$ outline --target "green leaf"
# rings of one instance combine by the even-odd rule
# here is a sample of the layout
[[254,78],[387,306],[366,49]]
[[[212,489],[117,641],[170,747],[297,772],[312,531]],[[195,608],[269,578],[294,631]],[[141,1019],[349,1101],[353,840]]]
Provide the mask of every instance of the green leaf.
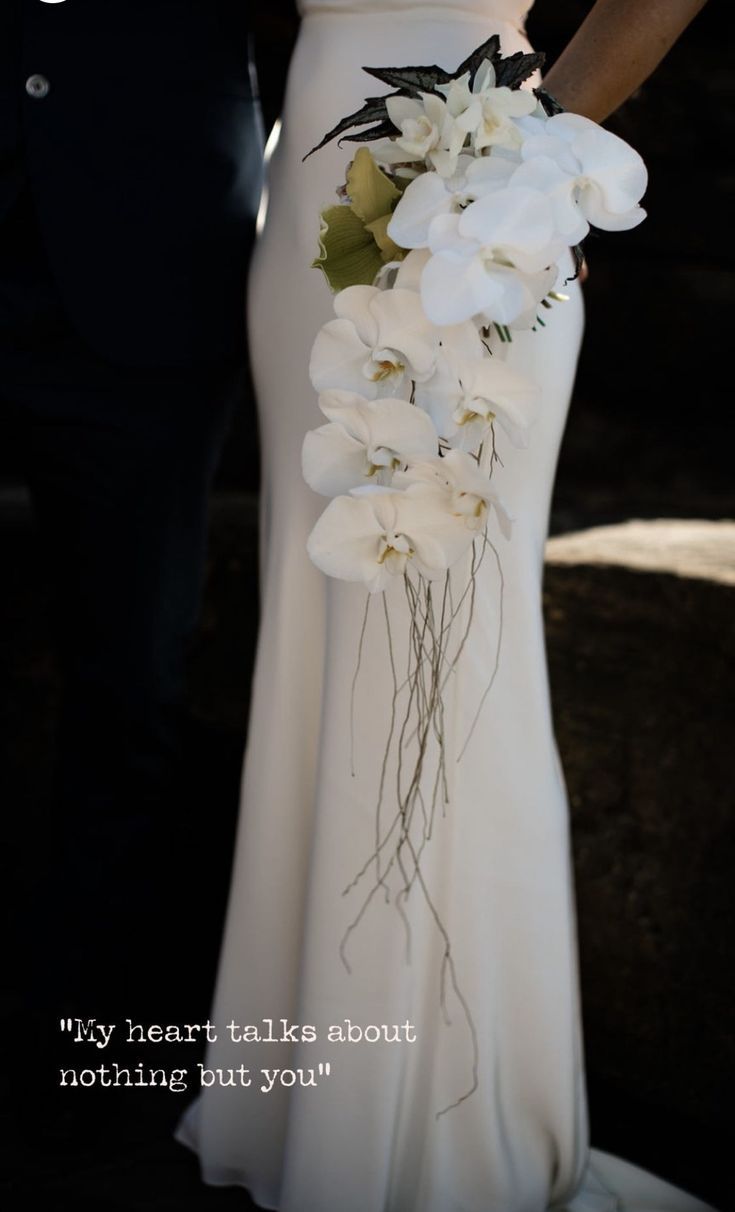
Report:
[[381,252],[372,234],[351,207],[344,205],[335,205],[322,212],[322,226],[319,239],[320,251],[311,266],[321,269],[327,279],[332,290],[336,292],[356,284],[372,284],[383,263]]
[[392,213],[387,213],[366,224],[366,230],[371,233],[381,253],[381,260],[385,263],[395,260],[401,260],[406,256],[406,251],[396,244],[387,233],[387,227],[392,217]]
[[352,208],[365,225],[391,212],[401,193],[386,175],[378,166],[367,148],[363,147],[356,152],[355,157],[347,172],[346,185]]

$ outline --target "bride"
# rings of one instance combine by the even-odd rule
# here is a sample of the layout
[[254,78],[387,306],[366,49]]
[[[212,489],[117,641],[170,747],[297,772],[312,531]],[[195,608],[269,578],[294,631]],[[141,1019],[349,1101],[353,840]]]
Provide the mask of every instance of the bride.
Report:
[[[262,1208],[298,1212],[706,1212],[700,1200],[589,1144],[567,800],[552,728],[540,594],[551,489],[582,336],[583,304],[577,280],[566,288],[569,299],[550,310],[543,331],[515,334],[507,361],[542,385],[542,406],[527,450],[501,446],[502,492],[517,520],[499,564],[486,560],[477,577],[473,627],[445,703],[448,801],[422,857],[422,874],[451,943],[456,985],[443,987],[445,940],[421,897],[375,896],[367,904],[356,876],[375,847],[375,800],[393,687],[381,602],[365,616],[364,587],[323,577],[307,556],[307,539],[325,503],[301,478],[304,433],[320,421],[309,373],[310,350],[318,329],[332,314],[328,285],[314,269],[320,209],[331,204],[350,154],[334,142],[302,163],[305,153],[366,95],[362,65],[438,64],[451,69],[495,32],[505,55],[530,48],[522,26],[527,0],[302,0],[303,24],[289,74],[281,138],[270,162],[268,215],[251,274],[250,335],[262,441],[261,622],[233,877],[212,1016],[218,1035],[208,1048],[201,1093],[179,1123],[177,1138],[197,1152],[206,1183],[243,1185]],[[566,107],[601,122],[650,72],[704,0],[600,0],[543,84]],[[394,585],[384,593],[394,621],[396,665],[403,663],[402,590]]]

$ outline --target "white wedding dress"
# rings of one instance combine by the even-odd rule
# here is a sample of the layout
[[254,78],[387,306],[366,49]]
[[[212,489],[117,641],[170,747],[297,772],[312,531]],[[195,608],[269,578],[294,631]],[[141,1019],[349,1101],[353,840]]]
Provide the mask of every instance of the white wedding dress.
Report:
[[[381,601],[371,603],[355,693],[353,758],[350,752],[350,696],[366,596],[363,587],[328,579],[309,562],[305,540],[326,502],[304,484],[299,463],[304,433],[323,422],[308,375],[310,348],[319,327],[333,314],[325,278],[309,264],[317,252],[318,210],[332,203],[353,146],[333,143],[303,163],[301,158],[341,118],[384,89],[360,67],[435,63],[451,69],[495,31],[506,54],[528,46],[523,30],[524,0],[447,0],[441,5],[380,0],[302,0],[303,23],[290,70],[281,137],[270,164],[268,219],[253,262],[249,307],[251,345],[262,441],[261,621],[231,894],[212,1014],[220,1038],[209,1046],[206,1064],[212,1070],[250,1069],[253,1084],[204,1088],[178,1124],[177,1138],[198,1153],[206,1183],[243,1185],[262,1208],[299,1212],[703,1212],[707,1205],[638,1168],[589,1146],[567,800],[552,729],[541,604],[541,580],[551,489],[584,323],[579,284],[547,316],[546,328],[515,337],[508,359],[543,384],[543,406],[526,451],[501,443],[497,485],[516,518],[510,541],[495,537],[503,573],[503,625],[497,674],[465,753],[457,760],[495,664],[499,619],[499,567],[487,558],[480,570],[471,634],[446,694],[445,723],[449,801],[421,858],[426,882],[451,940],[456,975],[477,1032],[477,1089],[438,1117],[466,1092],[472,1077],[472,1039],[458,998],[447,991],[447,1022],[439,1005],[443,937],[417,890],[405,902],[412,947],[394,903],[376,895],[348,940],[348,972],[339,945],[370,884],[343,891],[374,849],[376,793],[393,691]],[[317,1042],[232,1043],[227,1023],[262,1025],[266,1019],[316,1027]],[[327,1042],[328,1027],[348,1020],[361,1026],[412,1023],[416,1042]],[[317,1069],[321,1062],[331,1067],[313,1086],[281,1085],[264,1094],[259,1069]],[[389,593],[398,663],[402,658],[404,599],[399,585]]]

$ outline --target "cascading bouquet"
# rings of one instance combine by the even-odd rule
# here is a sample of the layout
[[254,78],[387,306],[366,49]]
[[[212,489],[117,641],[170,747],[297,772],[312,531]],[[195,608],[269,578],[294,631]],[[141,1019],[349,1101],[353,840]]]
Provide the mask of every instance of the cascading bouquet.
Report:
[[[346,892],[372,870],[375,878],[351,931],[379,887],[389,898],[388,875],[399,872],[398,907],[418,883],[443,936],[442,1006],[448,974],[472,1031],[476,1060],[471,1091],[476,1086],[477,1043],[469,1010],[456,980],[448,936],[423,877],[420,858],[432,828],[436,799],[446,793],[442,692],[457,663],[471,623],[475,578],[486,548],[499,556],[487,532],[493,514],[506,540],[511,534],[511,516],[495,486],[497,425],[511,445],[525,447],[540,400],[540,387],[505,362],[513,331],[544,325],[543,312],[566,297],[555,288],[571,261],[579,271],[582,243],[591,226],[611,231],[632,228],[646,216],[639,203],[648,181],[644,162],[623,140],[582,116],[565,112],[543,88],[520,88],[545,59],[541,53],[501,55],[499,38],[493,35],[452,73],[435,66],[363,69],[395,91],[373,99],[338,123],[308,155],[339,137],[362,145],[348,166],[337,204],[323,211],[317,260],[334,292],[334,317],[321,328],[313,346],[309,373],[327,423],[305,434],[302,471],[312,489],[331,498],[308,538],[309,557],[328,575],[366,585],[366,615],[371,596],[402,580],[409,611],[408,668],[398,682],[385,603],[394,686],[390,733],[378,793],[375,849]],[[385,826],[380,821],[387,756],[397,745],[397,804]],[[439,753],[425,802],[426,764],[430,743]],[[453,626],[464,610],[458,638],[452,643]],[[461,571],[459,593],[450,570]]]

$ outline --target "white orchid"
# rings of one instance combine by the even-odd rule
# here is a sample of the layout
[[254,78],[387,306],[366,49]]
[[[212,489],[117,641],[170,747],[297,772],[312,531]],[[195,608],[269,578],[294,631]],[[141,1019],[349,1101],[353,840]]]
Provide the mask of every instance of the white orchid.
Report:
[[410,458],[434,455],[438,447],[438,436],[428,414],[404,400],[389,398],[371,400],[351,392],[334,390],[321,394],[319,404],[329,423],[306,433],[302,449],[302,469],[305,480],[314,491],[333,497],[367,482],[389,483],[393,470],[407,463]]
[[[570,247],[584,239],[591,225],[608,230],[632,228],[646,216],[639,203],[648,182],[644,161],[624,141],[582,116],[566,113],[549,116],[530,89],[499,86],[494,64],[486,58],[470,83],[470,73],[440,85],[441,70],[426,69],[432,91],[385,97],[386,112],[397,133],[371,145],[371,188],[380,185],[380,205],[369,225],[350,194],[356,240],[364,229],[386,254],[386,263],[354,266],[341,281],[374,275],[371,285],[352,285],[335,295],[334,317],[317,333],[309,370],[326,423],[306,434],[302,448],[302,475],[315,491],[332,498],[308,537],[308,551],[312,561],[328,575],[362,584],[375,593],[412,570],[431,579],[441,576],[466,553],[494,513],[502,534],[509,538],[512,518],[485,469],[485,456],[499,429],[515,447],[526,447],[541,401],[541,387],[507,364],[505,328],[535,327],[540,305],[566,270]],[[411,92],[414,77],[393,69]],[[373,111],[371,101],[346,124]],[[402,193],[391,184],[400,175]],[[345,129],[342,122],[325,139]]]
[[373,399],[390,395],[408,399],[411,381],[422,381],[433,372],[439,345],[438,332],[427,318],[418,293],[404,289],[381,290],[373,286],[355,285],[340,292],[334,299],[336,318],[322,327],[313,346],[310,365],[311,380],[317,392],[337,388],[355,392]]
[[430,254],[427,250],[410,250],[402,260],[387,262],[377,276],[373,285],[382,290],[391,290],[397,288],[413,291],[417,295],[420,291],[421,274]]
[[429,414],[437,431],[451,446],[461,450],[474,451],[488,435],[492,424],[497,421],[514,446],[527,447],[530,427],[536,418],[541,396],[540,386],[507,365],[499,354],[470,357],[459,356],[450,349],[441,349],[435,374],[417,390],[416,403]]
[[421,493],[417,495],[376,485],[353,490],[350,494],[336,497],[330,502],[312,530],[307,543],[307,550],[314,564],[327,574],[344,580],[363,582],[372,593],[385,589],[393,577],[402,575],[412,566],[421,574],[431,579],[441,576],[470,545],[473,536],[461,517],[446,508],[446,497]]
[[458,157],[466,138],[466,132],[456,125],[442,97],[429,93],[421,93],[420,99],[396,95],[386,98],[386,107],[390,120],[400,133],[391,139],[379,141],[373,144],[372,152],[377,161],[387,165],[424,162],[443,175],[451,176],[455,171]]
[[408,289],[420,294],[421,284],[421,277],[424,268],[430,256],[429,249],[418,249],[409,251],[405,258],[397,264],[397,269],[394,286],[399,288]]
[[529,115],[517,119],[517,124],[523,135],[523,146],[530,137],[539,135],[544,136],[546,124],[549,120],[549,116],[539,100],[534,111]]
[[520,148],[524,135],[516,120],[535,112],[538,101],[529,90],[495,87],[496,75],[492,63],[486,59],[477,72],[472,87],[469,86],[469,72],[445,85],[440,85],[439,90],[447,97],[447,108],[457,126],[470,134],[475,151],[479,153],[489,147]]
[[475,459],[465,451],[451,450],[443,456],[438,456],[413,464],[405,471],[396,473],[396,484],[406,487],[406,495],[430,509],[432,505],[440,510],[444,508],[463,523],[469,531],[484,530],[491,507],[495,510],[502,534],[510,538],[512,518],[501,498],[495,491],[488,476],[480,470]]
[[[441,215],[432,221],[429,232],[431,256],[422,273],[421,296],[427,316],[437,325],[455,324],[479,314],[489,322],[511,324],[530,306],[539,283],[534,276],[554,263],[564,247],[556,235],[552,203],[546,195],[528,188],[509,187],[490,194],[471,204],[459,215]],[[557,275],[556,271],[542,283],[553,282]]]
[[547,194],[552,202],[558,232],[569,246],[580,242],[588,233],[590,224],[605,230],[624,230],[638,225],[645,217],[646,211],[638,204],[647,187],[647,171],[641,156],[623,140],[585,117],[570,113],[561,113],[550,118],[528,135],[521,150],[524,162],[514,173],[511,184],[537,189]]
[[448,178],[433,172],[423,173],[409,183],[397,205],[387,228],[388,234],[400,247],[408,249],[426,248],[429,244],[429,230],[432,220],[441,214],[459,214],[469,203],[507,186],[512,175],[520,163],[520,158],[499,154],[475,158],[463,155],[459,157],[455,173]]

